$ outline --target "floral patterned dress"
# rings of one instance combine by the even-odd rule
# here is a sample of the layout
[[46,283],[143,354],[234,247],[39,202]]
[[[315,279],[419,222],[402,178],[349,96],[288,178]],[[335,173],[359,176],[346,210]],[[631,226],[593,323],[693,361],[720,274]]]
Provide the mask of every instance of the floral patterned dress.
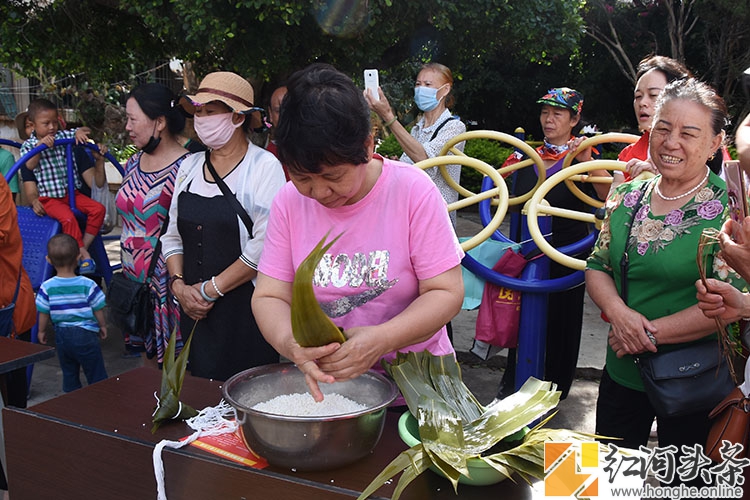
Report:
[[[116,198],[118,213],[122,216],[121,255],[123,273],[132,279],[141,282],[145,281],[162,226],[166,219],[173,194],[175,177],[182,162],[188,155],[184,155],[171,164],[156,172],[143,172],[140,168],[140,160],[143,153],[139,151],[129,159],[126,165],[126,172]],[[157,357],[158,362],[162,364],[164,352],[171,332],[176,328],[177,338],[177,352],[181,351],[182,345],[179,329],[179,307],[174,305],[168,298],[168,274],[163,256],[160,252],[151,282],[152,299],[154,303],[154,316],[153,329],[142,338],[130,336],[125,339],[126,344],[131,351],[145,351],[149,358]]]
[[[650,320],[678,312],[697,303],[695,285],[700,276],[696,257],[702,232],[709,228],[719,229],[728,216],[726,183],[712,172],[708,183],[680,208],[663,215],[654,215],[650,209],[654,186],[660,177],[649,180],[627,182],[618,187],[606,203],[606,216],[596,244],[587,262],[587,268],[605,272],[612,276],[619,293],[622,286],[620,262],[623,253],[628,252],[629,264],[627,273],[628,291],[627,298],[628,306],[642,314]],[[606,360],[607,371],[615,382],[632,389],[643,391],[641,377],[631,355],[618,358],[608,344]],[[730,282],[739,288],[745,287],[744,281],[714,254],[709,272],[715,278]],[[659,351],[681,348],[686,344],[661,345]],[[633,213],[643,192],[640,208]]]

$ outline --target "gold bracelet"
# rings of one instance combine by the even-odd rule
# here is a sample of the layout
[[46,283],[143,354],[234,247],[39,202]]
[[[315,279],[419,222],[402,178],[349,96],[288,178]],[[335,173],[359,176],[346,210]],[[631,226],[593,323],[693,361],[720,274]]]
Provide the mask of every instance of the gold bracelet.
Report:
[[384,124],[385,127],[388,128],[395,123],[397,119],[395,115],[392,119],[385,123]]

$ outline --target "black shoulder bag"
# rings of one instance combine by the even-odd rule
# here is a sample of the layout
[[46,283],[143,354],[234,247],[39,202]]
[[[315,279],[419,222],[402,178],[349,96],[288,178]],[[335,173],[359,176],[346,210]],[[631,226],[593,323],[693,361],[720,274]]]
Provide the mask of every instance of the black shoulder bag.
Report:
[[[717,339],[689,344],[681,348],[664,352],[651,353],[647,352],[633,356],[640,373],[648,399],[658,417],[676,417],[695,413],[708,412],[718,404],[735,387]],[[626,249],[620,261],[621,277],[621,286],[620,295],[627,305],[629,260],[626,243]],[[628,240],[633,223],[648,185],[644,185],[644,189],[633,210],[627,233]]]
[[441,123],[434,131],[430,139],[430,141],[434,140],[436,137],[439,131],[450,121],[459,119],[459,117],[455,115],[452,115]]
[[210,151],[207,151],[205,155],[206,163],[207,168],[213,177],[223,196],[238,215],[244,224],[248,231],[249,235],[252,235],[253,223],[250,217],[223,180],[217,173],[210,160]]
[[155,307],[151,299],[151,280],[161,252],[161,237],[165,233],[169,223],[169,217],[167,217],[162,224],[157,243],[154,248],[145,282],[139,282],[129,278],[122,271],[114,273],[108,288],[107,300],[111,322],[119,326],[122,333],[131,337],[131,342],[138,343],[138,338],[145,339],[152,326]]

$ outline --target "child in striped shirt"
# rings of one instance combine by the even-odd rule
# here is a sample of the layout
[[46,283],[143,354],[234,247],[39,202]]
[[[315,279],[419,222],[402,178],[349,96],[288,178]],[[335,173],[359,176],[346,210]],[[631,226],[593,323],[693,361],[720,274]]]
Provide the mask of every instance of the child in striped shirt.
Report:
[[79,248],[75,239],[68,234],[57,234],[50,239],[47,245],[47,260],[55,267],[57,274],[42,284],[36,298],[36,304],[39,315],[39,343],[47,344],[47,331],[51,321],[54,328],[56,349],[63,375],[63,392],[69,392],[81,388],[80,369],[82,368],[88,383],[91,384],[108,378],[99,341],[107,337],[107,327],[104,313],[105,297],[102,291],[95,282],[88,278],[76,275],[76,268],[78,264]]

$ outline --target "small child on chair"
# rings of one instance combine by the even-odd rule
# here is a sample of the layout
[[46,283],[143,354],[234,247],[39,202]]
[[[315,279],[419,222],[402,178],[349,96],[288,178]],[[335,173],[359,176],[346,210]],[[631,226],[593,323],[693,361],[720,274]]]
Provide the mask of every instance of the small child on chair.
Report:
[[97,284],[89,278],[75,274],[79,252],[79,248],[74,238],[66,234],[57,234],[50,239],[47,246],[47,259],[55,268],[58,275],[43,282],[36,297],[36,305],[39,313],[38,338],[40,343],[47,344],[47,332],[50,322],[54,327],[56,348],[63,375],[63,392],[69,392],[81,388],[80,369],[82,368],[89,385],[108,378],[99,341],[107,337],[107,329],[104,311],[105,303],[105,296]]
[[[83,235],[69,204],[67,165],[65,148],[53,148],[55,140],[75,138],[77,143],[87,142],[90,129],[86,127],[81,127],[75,130],[59,130],[59,121],[57,107],[49,100],[40,98],[32,100],[28,108],[28,118],[33,124],[34,131],[22,145],[20,152],[22,156],[41,143],[46,144],[48,148],[26,162],[26,167],[35,172],[38,184],[39,200],[47,214],[61,223],[62,231],[75,239],[79,246],[80,274],[92,274],[95,270],[95,265],[87,249],[101,229],[106,211],[103,205],[85,196],[78,191],[81,186],[79,177],[74,175],[75,197],[75,206],[87,217],[85,230]],[[96,159],[101,156],[98,152],[92,151]]]

